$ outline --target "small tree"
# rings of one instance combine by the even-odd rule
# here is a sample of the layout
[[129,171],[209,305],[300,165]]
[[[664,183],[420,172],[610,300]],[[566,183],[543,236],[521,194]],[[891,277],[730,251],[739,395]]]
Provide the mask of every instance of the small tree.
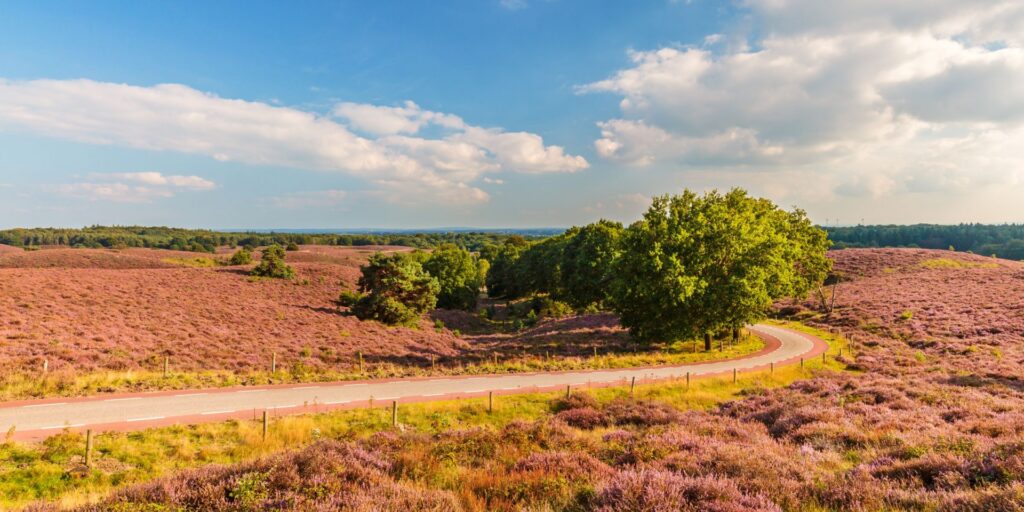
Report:
[[415,325],[420,315],[434,308],[440,287],[437,280],[425,272],[419,262],[409,255],[400,253],[389,255],[379,253],[372,256],[362,268],[362,275],[358,281],[359,295],[344,291],[338,302],[349,307],[358,318],[365,320],[370,319],[393,325]]
[[262,251],[261,260],[259,264],[251,271],[251,275],[255,276],[273,278],[289,279],[293,278],[295,274],[293,269],[285,263],[285,251],[281,246],[276,244],[268,247]]
[[241,265],[246,265],[252,263],[252,253],[248,249],[242,248],[233,253],[229,261],[229,264],[234,266]]
[[287,252],[288,251],[298,251],[299,247],[297,243],[293,242],[289,242],[286,247]]

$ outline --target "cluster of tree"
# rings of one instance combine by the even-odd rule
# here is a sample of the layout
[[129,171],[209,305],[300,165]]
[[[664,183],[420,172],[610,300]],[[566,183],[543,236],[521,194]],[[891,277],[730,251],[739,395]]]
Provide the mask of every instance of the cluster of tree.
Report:
[[918,224],[916,225],[872,225],[826,228],[830,239],[834,242],[836,248],[913,247],[936,249],[947,249],[951,247],[961,251],[968,251],[984,255],[995,255],[1002,258],[1024,260],[1024,225],[1018,224],[995,225],[973,224],[947,225]]
[[544,294],[579,309],[595,306],[600,307],[609,301],[610,285],[614,277],[612,264],[618,257],[620,250],[620,239],[624,230],[620,223],[606,220],[580,227],[574,227],[562,234],[534,243],[521,239],[511,238],[495,251],[486,282],[489,295],[500,298],[513,299],[539,294]]
[[352,313],[361,319],[370,319],[389,324],[414,325],[422,314],[436,307],[469,310],[475,309],[487,269],[487,262],[476,257],[464,248],[451,244],[446,244],[429,253],[416,251],[410,253],[376,254],[362,267],[357,292],[346,291],[341,294],[339,304],[350,308]]
[[[364,246],[373,245],[393,245],[420,248],[431,248],[446,244],[454,244],[472,251],[478,251],[486,245],[499,244],[511,236],[521,236],[505,232],[475,232],[465,231],[409,233],[293,233],[224,232],[161,227],[121,226],[93,226],[79,229],[55,228],[10,229],[0,231],[0,244],[28,247],[47,245],[60,245],[72,247],[105,248],[143,247],[212,253],[219,246],[266,246],[275,244],[284,246],[311,245]],[[545,236],[548,231],[530,232],[529,238],[536,239]]]
[[657,197],[642,219],[625,229],[618,223],[601,221],[534,243],[510,238],[496,253],[486,281],[490,295],[512,299],[540,293],[567,302],[577,308],[609,306],[638,341],[685,339],[704,336],[706,345],[710,345],[709,335],[735,329],[763,317],[778,298],[800,296],[821,285],[832,265],[826,254],[830,243],[824,232],[813,225],[803,211],[785,212],[766,199],[753,198],[740,189],[723,194],[713,192],[700,196],[687,190],[682,195]]

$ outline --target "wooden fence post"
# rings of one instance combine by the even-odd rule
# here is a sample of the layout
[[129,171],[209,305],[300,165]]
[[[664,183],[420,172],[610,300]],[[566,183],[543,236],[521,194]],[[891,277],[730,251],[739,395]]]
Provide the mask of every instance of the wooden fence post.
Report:
[[566,388],[566,394],[565,398],[567,399],[570,398],[571,389],[571,385],[567,385]]
[[277,353],[273,353],[272,356],[272,366],[271,370],[272,374],[276,374],[277,359],[276,354]]
[[770,362],[770,373],[774,374],[774,362]]
[[363,356],[361,351],[357,351],[358,358],[359,372],[363,374],[364,368],[364,363]]
[[631,380],[630,389],[630,395],[634,397],[635,391],[636,378],[634,375]]
[[44,374],[48,373],[48,359],[44,359],[43,366],[43,368],[42,369]]
[[264,410],[262,413],[262,438],[264,442],[267,440],[268,434],[268,411]]
[[733,375],[733,383],[735,384],[737,381],[737,370],[738,369],[734,368]]
[[489,391],[488,394],[488,413],[493,413],[493,391]]
[[92,464],[93,441],[92,430],[87,428],[86,435],[85,464],[86,468],[91,468]]
[[167,378],[169,374],[169,356],[165,355],[164,359],[163,372],[163,378]]
[[392,402],[392,426],[395,427],[398,425],[398,404],[396,400]]

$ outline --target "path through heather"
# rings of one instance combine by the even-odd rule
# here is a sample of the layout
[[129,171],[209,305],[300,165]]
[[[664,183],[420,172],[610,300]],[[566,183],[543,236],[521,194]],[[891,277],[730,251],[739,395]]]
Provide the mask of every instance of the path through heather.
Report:
[[38,400],[0,404],[0,431],[15,429],[15,439],[36,439],[45,437],[66,428],[72,430],[136,430],[159,425],[196,423],[234,418],[257,418],[265,409],[272,415],[305,413],[386,403],[434,401],[460,397],[520,393],[559,388],[626,384],[634,378],[640,381],[686,377],[697,378],[763,369],[772,364],[778,366],[798,363],[800,359],[818,356],[828,348],[824,341],[805,333],[760,323],[750,330],[766,340],[766,349],[758,353],[736,359],[657,367],[439,378],[419,378],[345,382],[310,385],[290,385],[113,395],[100,398]]

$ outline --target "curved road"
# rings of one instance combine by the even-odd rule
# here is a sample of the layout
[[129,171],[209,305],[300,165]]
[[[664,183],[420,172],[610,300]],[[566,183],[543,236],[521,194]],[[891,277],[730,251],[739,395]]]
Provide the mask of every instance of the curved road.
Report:
[[433,377],[311,384],[123,394],[99,397],[11,402],[0,404],[0,432],[6,432],[13,427],[16,439],[40,439],[66,428],[73,430],[135,430],[159,425],[196,423],[234,418],[255,418],[266,409],[272,415],[303,413],[390,403],[441,400],[460,397],[531,392],[577,386],[604,386],[625,384],[635,377],[639,381],[679,378],[689,374],[693,377],[729,375],[734,371],[766,370],[770,364],[785,365],[822,354],[827,350],[827,344],[818,338],[801,332],[759,323],[750,330],[767,341],[761,352],[735,359],[671,366],[543,373],[530,373],[440,378]]

